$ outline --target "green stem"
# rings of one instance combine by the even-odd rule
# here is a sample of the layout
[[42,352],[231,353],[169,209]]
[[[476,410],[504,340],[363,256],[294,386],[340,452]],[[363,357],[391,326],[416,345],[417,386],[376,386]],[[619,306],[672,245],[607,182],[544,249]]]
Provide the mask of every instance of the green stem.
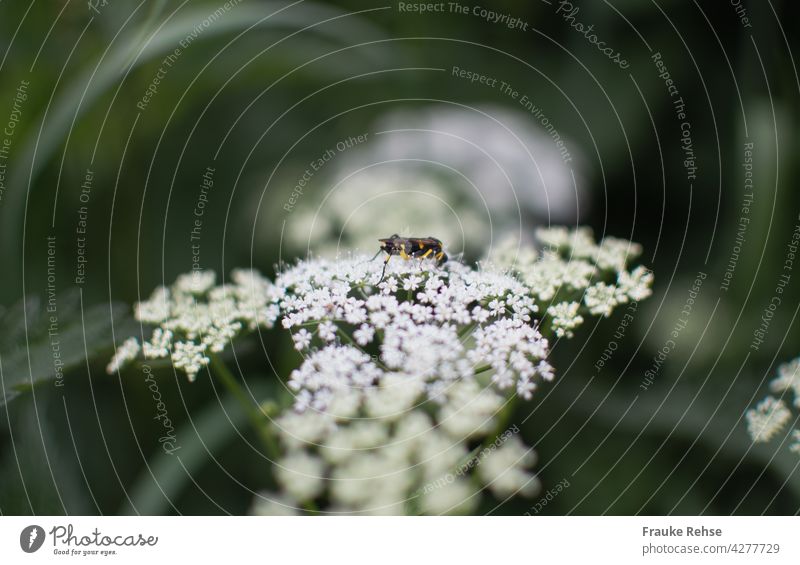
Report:
[[460,339],[464,337],[466,335],[470,333],[476,328],[476,324],[468,324],[458,331],[458,338]]
[[252,426],[258,434],[269,456],[274,459],[280,456],[278,445],[268,427],[265,414],[253,404],[252,400],[245,392],[227,366],[218,355],[210,354],[210,361],[211,371],[225,387],[239,402]]

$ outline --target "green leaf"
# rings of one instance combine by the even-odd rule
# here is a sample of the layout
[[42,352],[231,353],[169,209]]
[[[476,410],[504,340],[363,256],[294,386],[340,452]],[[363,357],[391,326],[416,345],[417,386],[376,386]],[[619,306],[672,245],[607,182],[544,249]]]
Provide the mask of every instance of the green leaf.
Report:
[[[22,185],[36,180],[42,169],[67,137],[73,126],[101,96],[123,81],[133,69],[172,51],[187,37],[192,37],[194,42],[204,42],[227,34],[244,33],[252,29],[278,31],[285,37],[291,34],[286,30],[300,30],[347,44],[383,39],[384,35],[359,14],[309,2],[290,5],[268,2],[239,4],[208,26],[208,17],[215,11],[207,5],[188,8],[168,17],[162,25],[150,17],[138,30],[114,43],[98,57],[98,61],[79,73],[59,92],[46,112],[30,130],[30,134],[21,148],[19,163],[30,163],[28,167],[20,166],[15,168],[8,185],[21,188],[11,192],[0,223],[4,238],[12,242],[20,231],[27,191],[21,190]],[[397,49],[377,42],[368,48],[352,49],[354,56],[386,65],[388,60],[395,58]],[[343,75],[349,75],[351,68],[341,70]]]
[[132,335],[137,330],[134,322],[127,314],[127,306],[117,303],[105,304],[83,307],[81,291],[73,288],[66,291],[61,291],[47,300],[36,297],[19,302],[0,315],[0,374],[0,408],[20,394],[48,381],[54,386],[62,386],[65,373],[102,354],[110,356],[113,352],[112,327],[119,335]]
[[[160,450],[151,459],[129,491],[128,501],[120,511],[120,515],[164,515],[177,509],[175,505],[176,500],[208,461],[238,433],[245,433],[247,426],[247,413],[243,410],[239,400],[231,394],[219,402],[214,402],[180,428],[175,434],[180,442],[180,450],[170,454]],[[267,398],[269,387],[264,383],[251,383],[249,389],[256,398]]]

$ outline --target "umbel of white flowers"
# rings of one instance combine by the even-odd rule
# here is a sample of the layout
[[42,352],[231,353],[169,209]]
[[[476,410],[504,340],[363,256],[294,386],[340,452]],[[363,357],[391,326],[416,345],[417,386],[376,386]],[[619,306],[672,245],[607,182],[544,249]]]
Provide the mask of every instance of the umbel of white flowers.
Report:
[[[792,419],[792,410],[787,406],[787,402],[792,396],[794,408],[800,408],[800,357],[779,366],[777,376],[770,383],[770,388],[773,393],[779,395],[778,399],[771,395],[766,397],[754,408],[747,411],[746,418],[749,433],[754,442],[768,442],[783,431]],[[791,433],[790,451],[800,454],[800,429],[794,429]]]
[[539,385],[555,377],[548,359],[552,337],[571,337],[587,315],[609,316],[616,306],[650,296],[653,276],[644,266],[628,271],[628,263],[641,252],[637,244],[609,237],[597,244],[589,230],[555,228],[537,232],[542,251],[508,242],[475,269],[453,260],[439,268],[434,262],[391,260],[381,281],[382,262],[360,256],[300,261],[270,281],[251,271],[233,271],[231,282],[215,287],[213,274],[207,272],[181,276],[171,288],[161,288],[135,308],[136,319],[155,326],[149,339],[141,345],[133,338],[119,347],[107,370],[114,372],[135,358],[168,358],[192,380],[216,353],[242,332],[278,324],[289,332],[304,361],[285,380],[295,400],[274,423],[283,451],[274,473],[281,492],[261,494],[254,507],[256,513],[290,512],[302,507],[349,513],[463,513],[472,511],[488,490],[497,500],[536,493],[537,480],[530,471],[535,455],[505,422],[513,396],[530,399]]

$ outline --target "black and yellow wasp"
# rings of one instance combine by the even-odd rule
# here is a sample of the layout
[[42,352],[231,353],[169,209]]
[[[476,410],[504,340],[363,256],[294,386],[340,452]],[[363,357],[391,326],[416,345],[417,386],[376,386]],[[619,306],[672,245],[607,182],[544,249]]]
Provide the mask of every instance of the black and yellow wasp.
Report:
[[392,256],[400,256],[404,261],[412,258],[421,259],[425,259],[431,257],[436,260],[438,266],[443,264],[449,259],[443,249],[443,244],[439,239],[432,237],[401,237],[397,233],[387,238],[379,239],[381,249],[376,254],[373,259],[377,257],[381,252],[387,253],[381,277],[379,283],[383,280],[388,262]]

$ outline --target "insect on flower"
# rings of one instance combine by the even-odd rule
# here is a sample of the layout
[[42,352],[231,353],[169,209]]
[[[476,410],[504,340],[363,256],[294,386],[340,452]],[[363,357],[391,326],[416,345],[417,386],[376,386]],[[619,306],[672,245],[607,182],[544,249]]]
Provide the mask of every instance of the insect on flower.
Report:
[[381,249],[376,254],[373,258],[374,260],[382,251],[387,253],[379,284],[384,278],[387,264],[391,257],[396,255],[405,260],[413,258],[424,259],[431,257],[436,260],[437,264],[442,265],[449,259],[443,249],[443,244],[439,239],[432,237],[425,237],[421,238],[413,237],[402,237],[397,234],[394,234],[388,238],[379,239]]

